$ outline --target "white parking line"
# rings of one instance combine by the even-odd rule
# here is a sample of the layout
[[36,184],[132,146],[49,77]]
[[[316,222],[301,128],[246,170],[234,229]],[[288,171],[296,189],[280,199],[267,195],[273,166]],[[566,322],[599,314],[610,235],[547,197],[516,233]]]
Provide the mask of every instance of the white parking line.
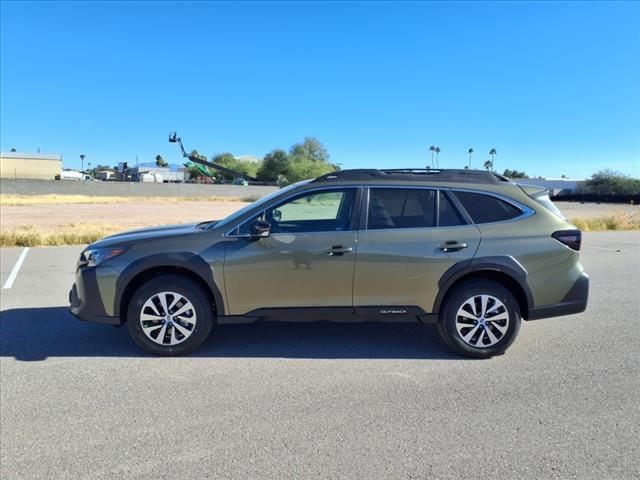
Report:
[[2,288],[5,289],[9,289],[11,288],[24,261],[29,250],[29,247],[25,247],[21,253],[9,276],[7,280]]

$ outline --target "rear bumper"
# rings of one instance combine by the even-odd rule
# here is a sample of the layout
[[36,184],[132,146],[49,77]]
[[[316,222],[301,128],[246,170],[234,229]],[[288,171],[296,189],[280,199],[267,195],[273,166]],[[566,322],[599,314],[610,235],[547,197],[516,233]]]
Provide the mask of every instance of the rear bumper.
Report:
[[534,320],[567,315],[580,313],[586,310],[588,301],[589,283],[589,277],[584,271],[564,298],[557,304],[541,306],[529,309],[527,320]]
[[70,312],[79,319],[84,321],[103,324],[120,325],[121,321],[119,317],[109,316],[105,310],[99,292],[95,269],[79,269],[76,275],[76,280],[69,293]]

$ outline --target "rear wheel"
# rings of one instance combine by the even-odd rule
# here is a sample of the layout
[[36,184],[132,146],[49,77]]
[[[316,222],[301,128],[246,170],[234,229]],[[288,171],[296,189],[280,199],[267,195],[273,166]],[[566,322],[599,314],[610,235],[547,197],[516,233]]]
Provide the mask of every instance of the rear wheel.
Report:
[[191,353],[204,343],[210,333],[215,320],[214,309],[209,296],[200,285],[185,277],[174,275],[164,275],[152,279],[145,283],[134,293],[127,310],[127,321],[129,333],[137,345],[147,352],[158,355],[173,356]]
[[495,355],[503,354],[516,338],[520,327],[521,320],[519,306],[512,293],[501,284],[488,280],[471,280],[460,285],[449,297],[442,311],[438,325],[439,333],[450,348],[459,354],[478,358],[488,358]]

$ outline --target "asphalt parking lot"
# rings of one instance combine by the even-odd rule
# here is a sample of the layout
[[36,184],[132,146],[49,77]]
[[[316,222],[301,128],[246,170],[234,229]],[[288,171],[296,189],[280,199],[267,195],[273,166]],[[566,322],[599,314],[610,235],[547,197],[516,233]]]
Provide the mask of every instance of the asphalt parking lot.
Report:
[[[582,261],[592,280],[590,306],[585,314],[525,323],[517,340],[506,355],[489,360],[465,360],[448,353],[433,328],[414,325],[366,324],[239,325],[219,327],[204,348],[189,358],[155,358],[140,353],[123,328],[81,323],[67,313],[67,297],[80,247],[0,249],[0,279],[1,289],[0,350],[0,475],[2,479],[67,478],[90,479],[313,478],[412,479],[435,478],[587,478],[610,479],[640,478],[640,232],[585,233]],[[22,254],[23,264],[12,280],[11,273]]]

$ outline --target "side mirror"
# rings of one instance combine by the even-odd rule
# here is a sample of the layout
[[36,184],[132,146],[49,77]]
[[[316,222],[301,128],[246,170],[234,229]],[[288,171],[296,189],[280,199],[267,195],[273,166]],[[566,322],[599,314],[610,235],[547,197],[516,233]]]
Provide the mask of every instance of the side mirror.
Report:
[[279,222],[280,222],[282,218],[282,214],[280,210],[274,209],[272,212],[272,217],[274,221]]
[[257,220],[251,227],[251,237],[255,239],[264,238],[269,237],[270,233],[271,227],[270,223],[264,220]]

